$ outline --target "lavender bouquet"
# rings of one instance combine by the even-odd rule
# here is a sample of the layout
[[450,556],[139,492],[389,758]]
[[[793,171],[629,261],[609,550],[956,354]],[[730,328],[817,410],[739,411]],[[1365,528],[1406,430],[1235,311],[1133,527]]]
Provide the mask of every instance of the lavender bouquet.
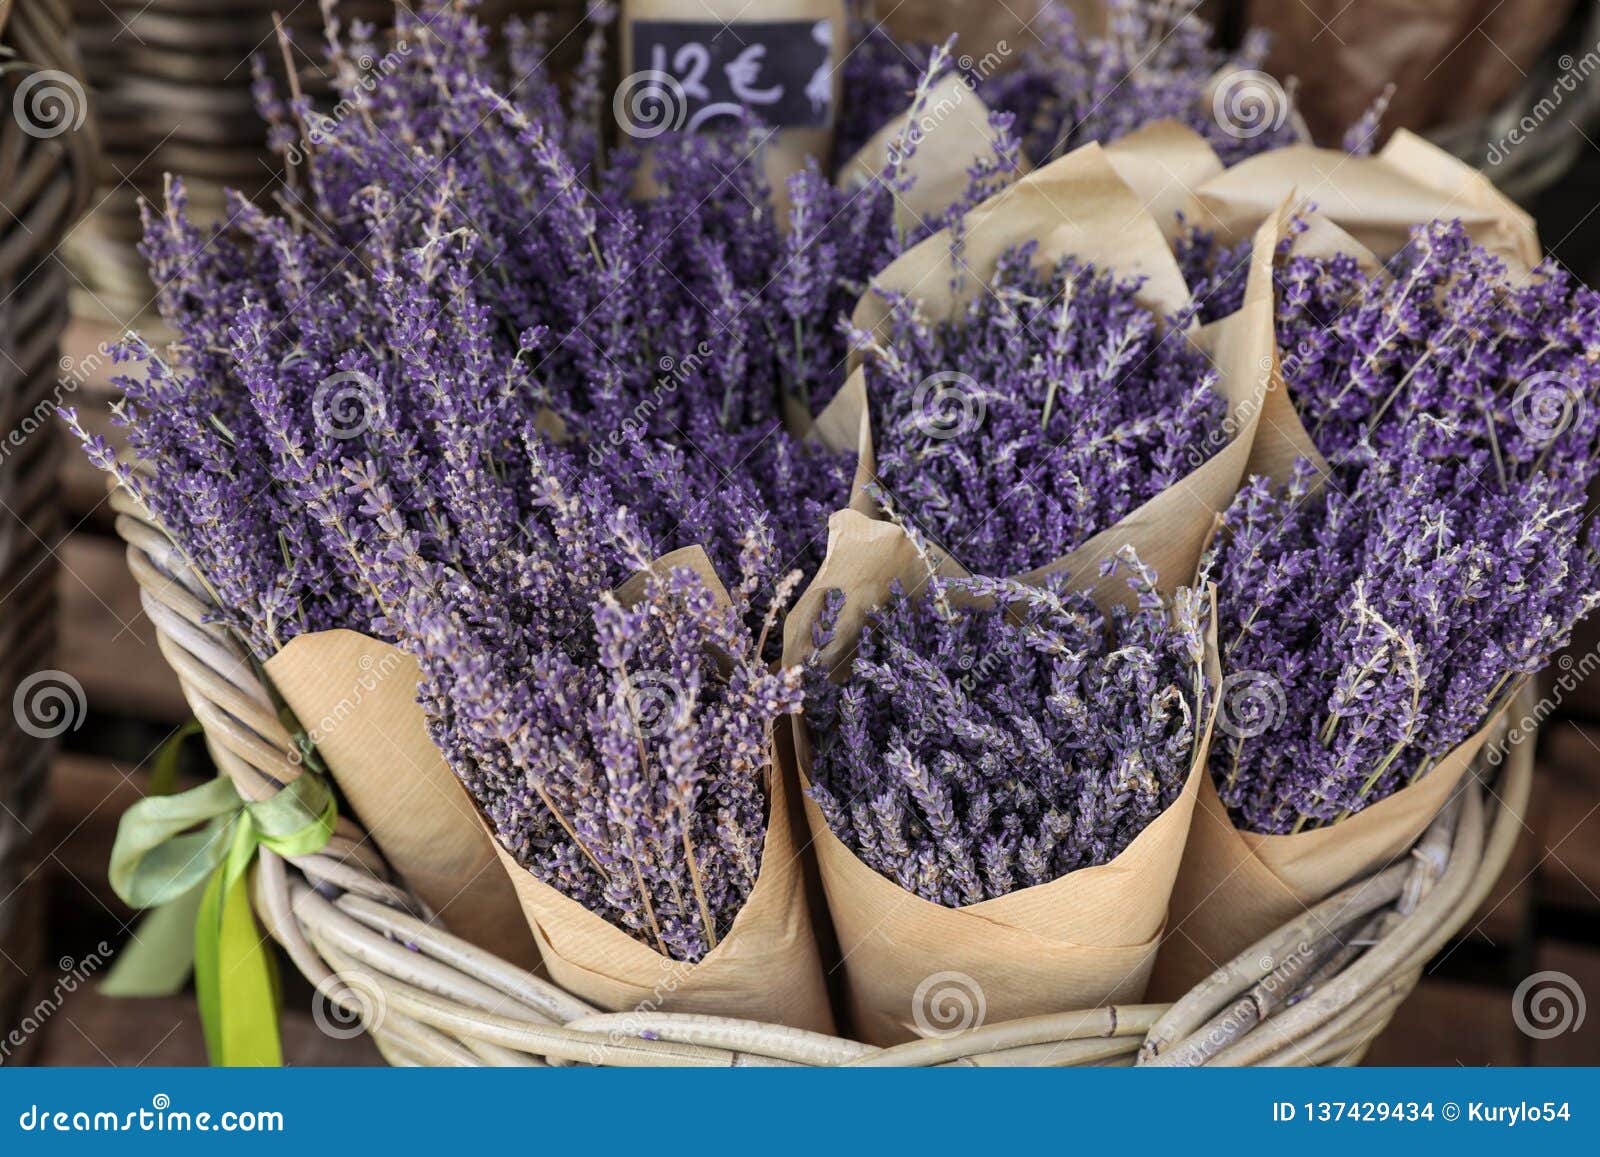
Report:
[[989,1015],[1007,1019],[1085,1003],[1141,997],[1179,863],[1204,760],[1214,689],[1208,599],[1198,590],[1159,596],[1154,572],[1127,551],[1107,571],[1128,597],[1100,605],[1056,579],[1036,583],[967,576],[905,527],[848,511],[834,516],[828,560],[786,626],[785,660],[806,669],[805,716],[796,720],[796,746],[812,841],[841,951],[852,1024],[868,1041],[887,1045],[940,1026],[941,1004],[981,990]]
[[1423,224],[1383,271],[1364,272],[1350,255],[1312,258],[1291,253],[1304,221],[1292,226],[1276,276],[1278,333],[1289,394],[1325,463],[1301,463],[1281,495],[1264,479],[1255,479],[1226,515],[1214,562],[1221,587],[1224,667],[1275,688],[1276,715],[1217,745],[1214,770],[1224,802],[1248,831],[1293,832],[1350,815],[1420,779],[1495,715],[1515,689],[1557,650],[1600,595],[1585,498],[1600,449],[1600,297],[1552,264],[1512,281],[1503,262],[1472,242],[1460,221]]
[[[962,72],[972,91],[987,107],[1008,117],[1028,162],[1041,166],[1089,142],[1108,144],[1155,121],[1174,120],[1202,136],[1226,164],[1303,140],[1292,87],[1281,86],[1261,70],[1269,47],[1264,33],[1251,31],[1233,54],[1214,48],[1214,28],[1196,12],[1196,0],[1157,4],[1146,0],[1108,0],[1104,35],[1085,34],[1067,5],[1047,0],[1027,24],[1024,43],[958,45]],[[922,46],[898,43],[877,23],[868,21],[845,65],[846,75],[865,91],[903,93],[915,86],[916,63],[927,56]],[[838,132],[841,156],[865,143],[884,123],[888,99],[848,106]]]
[[1418,423],[1404,449],[1378,459],[1345,491],[1333,483],[1314,491],[1317,470],[1304,460],[1283,492],[1256,478],[1225,517],[1210,567],[1219,584],[1220,648],[1229,690],[1210,767],[1222,802],[1244,831],[1289,835],[1342,820],[1431,775],[1458,776],[1469,760],[1460,749],[1569,638],[1573,625],[1600,603],[1600,559],[1581,504],[1571,504],[1562,484],[1543,474],[1506,489],[1430,457],[1431,423]]
[[[117,415],[140,467],[125,466],[105,441],[84,434],[89,454],[143,503],[215,598],[223,622],[261,663],[314,664],[335,627],[395,643],[420,661],[429,744],[396,761],[386,733],[333,773],[387,850],[384,827],[405,828],[400,778],[445,760],[517,866],[511,878],[541,932],[546,967],[598,1003],[633,1005],[628,976],[648,992],[665,960],[692,965],[741,932],[740,966],[682,984],[683,1000],[750,1013],[774,969],[791,985],[770,1003],[771,1020],[828,1027],[813,943],[787,925],[807,926],[792,851],[780,793],[772,792],[770,728],[799,705],[798,673],[771,672],[760,651],[799,576],[784,573],[759,487],[726,478],[702,450],[643,439],[600,446],[598,416],[621,408],[666,342],[725,338],[708,311],[646,306],[623,288],[665,284],[671,271],[646,255],[635,213],[668,212],[669,199],[608,214],[574,180],[587,131],[551,110],[548,82],[531,82],[510,100],[487,87],[481,29],[451,8],[426,21],[401,15],[397,35],[414,38],[410,64],[361,97],[361,114],[323,128],[294,192],[272,213],[237,197],[229,229],[204,237],[186,222],[179,183],[164,214],[149,214],[146,246],[177,341],[165,357],[134,341],[119,355],[139,362]],[[723,420],[751,406],[736,357],[686,369],[674,413],[693,429],[748,436]],[[727,273],[712,209],[708,235],[686,244],[713,285]],[[646,954],[632,965],[582,956],[603,939],[585,920]],[[702,542],[714,561],[693,568],[657,559],[663,548]],[[263,104],[280,128],[309,121],[309,108],[278,105],[264,87]],[[367,47],[357,26],[349,49],[331,32],[336,64]],[[436,907],[452,920],[448,880]],[[716,573],[738,575],[731,592],[722,592]],[[341,745],[364,725],[343,719]],[[684,145],[709,156],[717,142]],[[591,993],[588,973],[610,978]]]
[[806,678],[807,717],[812,741],[811,795],[832,832],[869,867],[928,902],[953,908],[981,903],[1114,859],[1179,796],[1200,748],[1204,698],[1204,637],[1198,593],[1184,588],[1169,603],[1156,592],[1155,577],[1130,551],[1122,555],[1138,607],[1102,613],[1086,595],[1069,593],[1059,577],[1038,587],[1012,580],[930,578],[914,598],[896,580],[887,603],[869,613],[843,681],[820,657],[836,630],[845,592],[831,590],[813,629],[817,649]]
[[970,569],[991,574],[1021,573],[1053,563],[1198,467],[1214,452],[1228,406],[1209,358],[1175,325],[1165,324],[1139,300],[1140,281],[1116,277],[1070,257],[1038,270],[1034,243],[1004,251],[985,292],[951,320],[930,322],[910,297],[887,293],[888,323],[877,336],[861,333],[878,487],[892,505]]

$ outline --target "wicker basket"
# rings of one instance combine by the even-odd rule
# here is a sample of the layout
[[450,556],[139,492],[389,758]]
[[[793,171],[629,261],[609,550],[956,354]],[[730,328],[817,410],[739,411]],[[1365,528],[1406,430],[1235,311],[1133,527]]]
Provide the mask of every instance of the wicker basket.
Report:
[[[317,47],[322,43],[322,15],[317,0],[288,5],[281,0],[72,0],[107,142],[95,212],[76,234],[68,251],[78,277],[72,301],[74,315],[118,326],[160,332],[153,310],[154,293],[137,247],[141,235],[140,200],[161,201],[165,173],[184,176],[194,219],[201,225],[222,219],[225,187],[255,198],[269,197],[280,185],[277,161],[266,149],[266,126],[254,110],[251,57],[261,56],[281,74],[281,55],[275,42],[275,18],[281,15],[297,46],[295,57],[301,88],[314,98],[330,91]],[[574,0],[484,0],[478,18],[494,26],[512,14],[549,13],[558,28],[581,20],[582,4]],[[341,21],[386,22],[394,10],[394,0],[339,0],[336,10]],[[566,38],[560,63],[568,63],[581,38]]]
[[[1474,776],[1402,861],[1348,887],[1253,946],[1174,1005],[1110,1006],[978,1027],[887,1049],[751,1021],[645,1011],[609,1014],[446,933],[402,886],[391,880],[365,836],[344,816],[324,851],[288,862],[264,850],[256,880],[256,907],[267,928],[326,999],[369,1030],[386,1059],[395,1065],[894,1065],[1261,1064],[1353,1064],[1417,982],[1426,962],[1464,925],[1492,888],[1522,827],[1532,775],[1532,744],[1524,737],[1510,748],[1501,775],[1487,788]],[[267,797],[300,773],[294,744],[254,663],[219,624],[206,588],[136,499],[120,490],[111,499],[145,609],[206,735],[215,762],[247,801]]]
[[67,319],[67,273],[55,256],[65,234],[86,208],[91,191],[96,139],[83,88],[65,0],[0,0],[0,237],[0,441],[0,636],[0,944],[15,933],[18,859],[44,805],[44,782],[52,747],[49,734],[25,725],[13,701],[25,678],[54,666],[55,545],[59,534],[55,479],[60,450],[55,410],[63,391],[58,364],[59,339]]

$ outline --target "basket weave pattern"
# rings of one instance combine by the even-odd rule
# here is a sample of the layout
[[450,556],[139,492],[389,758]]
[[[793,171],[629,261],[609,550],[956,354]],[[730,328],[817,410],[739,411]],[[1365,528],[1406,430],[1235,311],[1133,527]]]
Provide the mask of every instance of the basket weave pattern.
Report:
[[[89,201],[95,145],[93,118],[76,129],[50,135],[19,119],[19,87],[45,73],[65,74],[78,84],[82,76],[64,0],[0,0],[0,271],[0,538],[0,945],[12,934],[23,896],[19,862],[23,844],[43,809],[46,771],[53,746],[48,738],[22,726],[13,700],[24,679],[55,664],[55,543],[59,533],[56,474],[60,451],[54,409],[62,388],[58,364],[59,340],[67,319],[67,275],[54,252]],[[81,102],[67,112],[83,111]]]
[[[1483,903],[1521,830],[1532,774],[1531,740],[1512,745],[1498,780],[1486,788],[1473,776],[1406,857],[1331,897],[1251,947],[1175,1004],[1106,1007],[987,1025],[889,1048],[744,1020],[642,1010],[609,1014],[446,933],[388,872],[359,829],[344,817],[324,851],[288,862],[264,850],[255,890],[256,907],[267,928],[321,993],[364,1023],[388,1061],[403,1065],[802,1065],[1353,1064],[1416,983],[1425,964]],[[145,610],[200,722],[217,765],[247,800],[261,799],[300,774],[294,744],[254,663],[215,619],[215,605],[174,546],[135,499],[120,490],[112,497]]]

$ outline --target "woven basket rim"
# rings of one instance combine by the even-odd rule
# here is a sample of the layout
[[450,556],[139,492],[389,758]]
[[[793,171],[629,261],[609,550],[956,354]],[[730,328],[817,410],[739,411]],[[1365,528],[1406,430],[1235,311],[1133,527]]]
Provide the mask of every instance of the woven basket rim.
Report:
[[[1520,828],[1532,779],[1532,739],[1523,733],[1509,747],[1500,779],[1490,786],[1472,774],[1408,855],[1321,902],[1245,951],[1176,1003],[1110,1006],[994,1024],[885,1049],[842,1038],[731,1018],[641,1010],[610,1014],[449,934],[389,872],[360,829],[344,817],[324,851],[288,862],[264,850],[255,882],[254,902],[266,928],[331,1006],[362,1022],[389,1063],[456,1065],[598,1064],[619,1066],[1052,1064],[1353,1063],[1415,985],[1426,962],[1469,919],[1497,880]],[[265,705],[274,701],[259,667],[214,619],[215,603],[137,497],[117,486],[111,498],[144,608],[199,720],[214,761],[247,798],[259,798],[301,772],[292,737]],[[1284,944],[1314,945],[1294,974]],[[1346,943],[1369,934],[1377,938],[1370,946]],[[1291,992],[1306,997],[1284,1007]]]

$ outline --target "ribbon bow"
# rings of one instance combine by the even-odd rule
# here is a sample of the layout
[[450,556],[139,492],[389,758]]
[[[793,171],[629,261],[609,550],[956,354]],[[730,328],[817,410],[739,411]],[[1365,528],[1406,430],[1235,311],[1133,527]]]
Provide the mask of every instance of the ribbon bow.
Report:
[[[308,770],[267,800],[245,801],[225,775],[181,794],[150,796],[130,807],[121,819],[111,855],[109,879],[116,893],[132,907],[154,909],[102,988],[113,995],[171,994],[181,986],[192,961],[198,1005],[212,1064],[230,1066],[281,1066],[282,1056],[276,1014],[276,974],[250,907],[246,874],[261,846],[287,858],[318,852],[332,836],[336,815],[334,796],[321,776]],[[192,945],[186,943],[182,927],[193,919]]]

